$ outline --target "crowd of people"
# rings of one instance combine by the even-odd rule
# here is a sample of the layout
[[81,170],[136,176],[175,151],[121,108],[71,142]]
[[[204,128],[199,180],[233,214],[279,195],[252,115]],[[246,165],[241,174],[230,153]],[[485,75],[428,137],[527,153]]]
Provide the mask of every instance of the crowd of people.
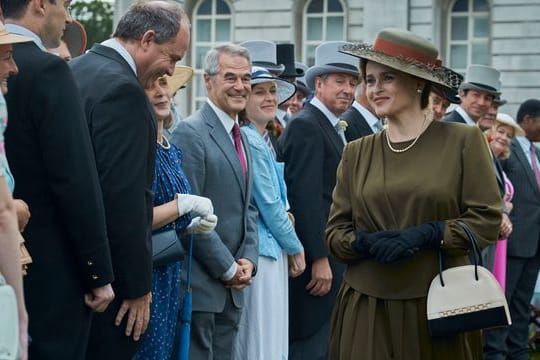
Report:
[[[437,48],[427,40],[406,30],[382,29],[371,44],[326,41],[316,48],[313,67],[295,61],[294,45],[260,40],[215,45],[206,55],[203,66],[207,102],[185,119],[180,118],[173,98],[193,78],[193,68],[179,65],[190,46],[190,21],[178,3],[158,0],[135,3],[121,18],[111,38],[86,50],[85,30],[69,16],[69,0],[0,0],[4,21],[0,26],[0,243],[0,273],[13,288],[17,304],[20,359],[176,359],[187,353],[189,359],[307,359],[516,359],[527,358],[529,307],[540,265],[540,152],[533,143],[540,140],[540,99],[524,100],[515,116],[498,111],[505,103],[499,71],[491,66],[471,64],[463,76],[443,66]],[[472,229],[480,245],[484,262],[504,289],[513,322],[510,327],[432,337],[428,331],[426,308],[428,287],[439,270],[439,252],[445,252],[447,268],[470,263],[471,246],[462,222]],[[169,234],[183,251],[158,263],[154,249],[157,239]],[[189,304],[189,342],[182,342],[183,312]],[[32,260],[23,279],[20,256],[23,243]]]

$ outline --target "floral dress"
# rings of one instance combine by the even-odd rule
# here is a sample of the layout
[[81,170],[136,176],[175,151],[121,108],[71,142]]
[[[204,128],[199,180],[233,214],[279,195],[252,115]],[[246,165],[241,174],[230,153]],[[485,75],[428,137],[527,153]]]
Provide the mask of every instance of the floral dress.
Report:
[[[157,360],[170,358],[173,346],[179,308],[181,301],[181,269],[182,265],[180,261],[158,267],[153,269],[153,282],[151,312],[151,317],[148,329],[136,354],[134,359]],[[178,193],[190,193],[191,189],[182,168],[182,153],[178,148],[164,140],[167,146],[157,145],[154,179],[152,189],[154,193],[154,206],[158,206],[173,200]],[[155,231],[156,234],[174,228],[181,233],[191,221],[191,216],[187,214]]]

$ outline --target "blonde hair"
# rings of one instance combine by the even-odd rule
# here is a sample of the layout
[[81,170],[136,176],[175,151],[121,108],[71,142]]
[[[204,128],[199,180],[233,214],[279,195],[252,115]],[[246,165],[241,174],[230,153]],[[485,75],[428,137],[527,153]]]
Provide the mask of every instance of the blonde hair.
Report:
[[[490,144],[492,140],[493,141],[492,137],[496,135],[497,129],[501,126],[506,126],[512,129],[512,134],[511,138],[513,138],[516,136],[516,132],[514,128],[512,126],[499,122],[495,120],[495,124],[492,127],[485,131],[485,134]],[[505,160],[509,158],[510,154],[510,146],[508,146],[498,158],[502,160]]]

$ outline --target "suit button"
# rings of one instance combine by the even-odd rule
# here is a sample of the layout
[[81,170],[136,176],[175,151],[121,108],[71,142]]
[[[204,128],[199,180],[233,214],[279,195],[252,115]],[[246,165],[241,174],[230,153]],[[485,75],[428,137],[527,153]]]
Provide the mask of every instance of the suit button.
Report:
[[95,280],[97,280],[99,277],[98,276],[94,274],[93,276],[92,274],[92,279]]
[[88,266],[93,266],[93,262],[89,260],[87,263]]

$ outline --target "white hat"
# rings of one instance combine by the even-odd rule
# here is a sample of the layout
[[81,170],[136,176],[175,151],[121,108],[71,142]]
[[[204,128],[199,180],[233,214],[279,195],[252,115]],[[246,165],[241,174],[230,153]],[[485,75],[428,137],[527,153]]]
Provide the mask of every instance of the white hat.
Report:
[[296,91],[296,86],[292,83],[284,79],[277,77],[273,76],[266,68],[257,66],[252,67],[251,81],[250,79],[251,86],[263,83],[272,81],[276,83],[277,88],[278,104],[281,104],[286,101],[294,95]]
[[525,136],[525,132],[524,131],[519,124],[517,124],[513,118],[510,115],[502,113],[498,113],[496,117],[496,122],[501,123],[499,124],[507,125],[513,128],[514,130],[514,136]]
[[358,78],[359,74],[358,68],[359,64],[358,59],[343,53],[339,52],[340,48],[348,43],[341,41],[333,41],[320,44],[315,50],[315,65],[308,69],[305,76],[308,87],[315,91],[315,77],[325,74],[336,73],[343,73],[352,75]]

